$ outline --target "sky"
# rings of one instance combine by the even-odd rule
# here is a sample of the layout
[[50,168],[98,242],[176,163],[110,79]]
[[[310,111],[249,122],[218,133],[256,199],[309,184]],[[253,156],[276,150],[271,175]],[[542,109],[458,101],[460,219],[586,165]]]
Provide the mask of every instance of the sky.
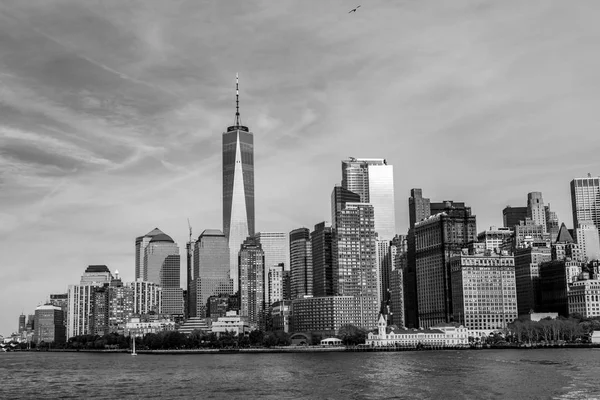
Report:
[[77,284],[87,265],[105,264],[128,282],[134,279],[134,240],[157,226],[185,248],[190,220],[195,237],[208,228],[222,229],[221,180],[221,134],[235,119],[235,74],[240,73],[240,117],[255,135],[256,230],[284,232],[330,219],[330,191],[341,179],[341,159],[382,157],[394,166],[397,233],[407,233],[409,189],[418,187],[433,201],[465,201],[477,217],[478,230],[501,225],[504,206],[525,206],[528,192],[539,190],[563,223],[572,228],[569,182],[576,177],[600,175],[599,160],[600,58],[597,53],[600,2],[549,0],[364,1],[355,13],[347,13],[358,4],[343,0],[216,1],[108,0],[35,0],[27,1],[0,1],[0,335],[16,331],[20,312],[30,314],[53,293],[65,293],[69,284]]

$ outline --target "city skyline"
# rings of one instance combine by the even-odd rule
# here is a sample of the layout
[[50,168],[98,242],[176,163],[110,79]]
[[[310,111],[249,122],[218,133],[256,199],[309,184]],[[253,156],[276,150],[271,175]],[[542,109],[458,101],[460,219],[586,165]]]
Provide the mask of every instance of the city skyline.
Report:
[[[401,235],[408,229],[408,198],[411,187],[422,188],[429,199],[466,201],[478,218],[477,231],[501,225],[504,206],[525,206],[527,193],[539,190],[563,223],[572,228],[569,181],[599,174],[594,158],[595,109],[598,80],[588,46],[598,29],[590,11],[579,12],[577,4],[493,4],[481,8],[471,1],[445,5],[373,3],[348,17],[343,3],[320,5],[316,16],[303,1],[289,5],[229,4],[210,6],[209,13],[192,4],[167,14],[162,4],[140,5],[135,21],[127,17],[134,6],[117,4],[98,10],[91,5],[46,3],[34,6],[26,3],[0,4],[0,35],[7,40],[0,67],[3,85],[0,136],[1,193],[0,236],[4,248],[0,276],[0,334],[15,331],[20,311],[30,312],[51,293],[64,293],[87,265],[104,264],[132,282],[135,270],[134,238],[156,226],[172,235],[184,260],[188,217],[196,234],[206,229],[221,229],[220,135],[233,114],[231,79],[238,71],[243,80],[244,120],[256,133],[256,231],[283,232],[329,220],[331,186],[339,181],[339,161],[348,157],[385,157],[395,168],[396,228]],[[239,23],[240,31],[231,32],[215,23],[222,18]],[[306,58],[323,59],[317,66],[303,66]],[[218,44],[198,43],[197,37],[211,37]],[[227,59],[237,57],[246,62],[226,64]],[[399,40],[391,45],[385,38],[392,35]],[[243,35],[254,36],[249,47]],[[567,157],[577,152],[577,162]],[[504,19],[513,23],[509,32]]]

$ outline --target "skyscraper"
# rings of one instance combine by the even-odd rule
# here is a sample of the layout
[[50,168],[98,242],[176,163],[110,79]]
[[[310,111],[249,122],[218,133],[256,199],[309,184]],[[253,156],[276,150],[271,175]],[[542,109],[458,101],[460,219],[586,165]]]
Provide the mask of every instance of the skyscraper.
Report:
[[162,232],[152,237],[145,250],[144,263],[144,268],[145,272],[144,281],[153,282],[159,284],[162,288],[162,309],[163,313],[175,315],[183,315],[183,290],[180,283],[180,256],[178,247],[171,237]]
[[375,231],[374,208],[371,204],[361,203],[346,203],[344,208],[337,213],[336,220],[336,226],[333,238],[333,270],[334,292],[336,296],[355,296],[360,304],[362,317],[361,326],[366,327],[376,326],[381,297],[379,281],[379,270],[377,262],[377,235]]
[[207,302],[209,297],[221,294],[233,294],[233,284],[230,278],[230,254],[227,240],[224,234],[220,230],[208,229],[202,232],[195,244],[194,257],[194,297],[193,310],[190,314],[195,317],[207,317]]
[[589,173],[587,178],[576,178],[572,180],[570,184],[571,190],[571,195],[573,218],[573,227],[576,228],[582,223],[593,223],[600,231],[600,177],[593,177]]
[[64,343],[65,339],[65,328],[63,324],[63,312],[61,308],[50,305],[46,305],[38,306],[35,311],[34,335],[33,340],[37,343],[43,342],[48,343]]
[[419,326],[426,328],[442,323],[451,322],[453,309],[452,304],[452,295],[450,263],[450,258],[461,254],[462,248],[471,242],[477,241],[476,218],[471,213],[470,207],[465,207],[463,203],[455,203],[451,201],[446,201],[442,203],[433,203],[431,208],[437,210],[441,209],[437,204],[445,204],[443,211],[415,224],[416,270]]
[[331,197],[331,207],[332,225],[334,229],[336,226],[336,222],[338,213],[342,211],[345,207],[346,203],[351,202],[356,203],[360,203],[361,196],[341,186],[335,186],[332,192]]
[[240,315],[248,318],[249,324],[255,326],[259,324],[264,316],[265,304],[265,276],[264,253],[259,242],[255,238],[249,237],[242,244],[239,253],[239,276],[240,310]]
[[503,210],[503,225],[504,227],[513,229],[517,224],[518,226],[520,221],[524,221],[527,217],[527,213],[528,207],[516,207],[506,206]]
[[20,334],[26,331],[26,316],[23,314],[22,313],[19,317],[18,333]]
[[527,202],[527,217],[532,219],[535,225],[542,225],[543,227],[544,233],[547,233],[546,218],[545,206],[544,206],[542,194],[541,192],[532,192],[528,193]]
[[576,229],[576,240],[581,250],[584,261],[600,260],[600,236],[597,227],[593,223],[582,221]]
[[265,254],[265,266],[267,269],[272,266],[278,266],[279,264],[283,264],[285,269],[289,271],[289,244],[288,235],[283,232],[258,232],[253,235],[259,242]]
[[375,214],[375,230],[378,234],[380,239],[388,241],[392,239],[396,233],[395,220],[395,203],[394,190],[393,165],[388,165],[386,160],[381,158],[369,159],[365,158],[361,159],[353,158],[342,161],[342,187],[355,193],[359,194],[361,203],[369,203],[373,205]]
[[148,244],[153,237],[159,234],[163,233],[157,227],[143,236],[137,237],[135,241],[135,279],[143,279],[146,274],[144,267],[144,261],[145,249]]
[[292,299],[301,298],[306,295],[313,295],[313,277],[312,250],[310,238],[310,232],[308,228],[299,228],[290,232],[290,261],[291,283],[291,291]]
[[241,245],[247,237],[255,233],[254,180],[253,135],[246,126],[241,125],[239,109],[239,90],[238,81],[236,75],[236,111],[234,125],[228,127],[222,138],[223,171],[223,230],[229,244],[230,252],[230,274],[234,284],[234,291],[238,291],[238,269],[237,260]]
[[418,188],[412,188],[410,194],[408,201],[409,205],[409,228],[407,238],[406,268],[403,275],[405,324],[410,328],[418,328],[418,303],[417,292],[416,259],[415,224],[427,218],[431,215],[431,204],[430,199],[422,197],[422,189]]
[[313,272],[313,296],[330,296],[334,295],[333,257],[332,244],[333,233],[331,224],[327,222],[322,222],[315,225],[314,230],[311,234],[312,260]]

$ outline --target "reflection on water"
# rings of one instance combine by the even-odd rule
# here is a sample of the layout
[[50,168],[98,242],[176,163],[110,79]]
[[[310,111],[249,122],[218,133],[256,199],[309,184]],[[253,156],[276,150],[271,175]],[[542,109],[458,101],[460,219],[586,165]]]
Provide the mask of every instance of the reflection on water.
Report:
[[290,399],[301,398],[352,399],[407,398],[430,399],[478,399],[493,398],[516,399],[581,399],[600,398],[600,386],[596,383],[600,372],[600,352],[580,349],[541,349],[529,350],[431,351],[387,353],[325,353],[197,355],[144,355],[81,353],[0,353],[1,398],[191,398],[214,399],[228,398],[261,399]]

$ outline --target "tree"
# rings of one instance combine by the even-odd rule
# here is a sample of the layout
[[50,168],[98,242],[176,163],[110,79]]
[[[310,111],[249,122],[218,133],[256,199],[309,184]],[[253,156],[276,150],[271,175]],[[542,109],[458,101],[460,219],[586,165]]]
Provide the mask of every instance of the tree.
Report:
[[349,324],[341,327],[337,334],[338,338],[342,340],[345,345],[355,345],[365,343],[367,332],[365,329]]

